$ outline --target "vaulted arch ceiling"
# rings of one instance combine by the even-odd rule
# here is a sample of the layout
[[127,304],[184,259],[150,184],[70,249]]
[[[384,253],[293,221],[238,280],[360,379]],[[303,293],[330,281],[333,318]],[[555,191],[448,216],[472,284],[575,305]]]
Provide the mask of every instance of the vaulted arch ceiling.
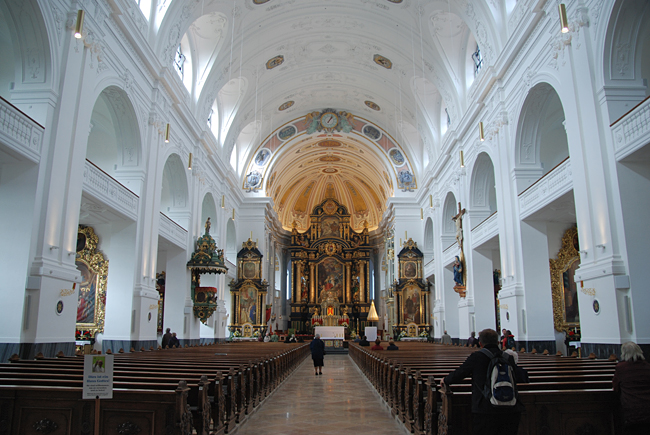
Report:
[[[241,183],[249,172],[248,168],[262,145],[262,140],[293,120],[330,106],[363,118],[391,136],[411,160],[409,168],[416,179],[422,174],[427,164],[436,157],[446,126],[445,108],[449,110],[452,127],[458,123],[466,105],[467,88],[472,84],[463,76],[471,59],[472,40],[482,46],[486,65],[495,61],[503,36],[496,24],[505,12],[501,3],[483,0],[201,0],[166,0],[167,10],[161,26],[156,50],[167,65],[181,38],[195,22],[208,22],[202,16],[225,17],[226,23],[219,21],[222,43],[215,60],[211,58],[209,73],[200,75],[205,80],[194,106],[198,121],[206,122],[212,108],[220,105],[219,96],[223,88],[237,78],[248,84],[230,119],[231,125],[214,130],[220,149],[211,150],[226,162],[236,161]],[[379,168],[358,159],[360,149],[372,156],[372,146],[361,149],[351,136],[342,141],[341,170],[349,174],[325,175],[322,171],[326,167],[308,163],[318,158],[315,147],[304,149],[308,144],[290,141],[292,148],[273,158],[273,164],[283,178],[282,189],[295,184],[292,195],[312,184],[322,195],[330,178],[337,193],[343,195],[348,182],[363,199],[368,209],[368,218],[374,222],[373,193],[381,197],[380,187],[389,195],[382,173],[391,171],[391,162],[385,158]],[[287,156],[291,156],[312,174],[302,185]],[[369,189],[353,177],[353,163],[363,166],[364,181],[371,181]],[[250,144],[241,143],[241,133],[249,125],[255,125],[256,133]],[[279,206],[283,195],[276,199],[278,213],[286,213]],[[282,218],[283,226],[291,225],[288,214]],[[392,174],[392,181],[396,184],[398,174]],[[265,184],[272,174],[265,174]],[[277,196],[275,190],[266,194]],[[292,219],[301,213],[293,212]]]
[[247,176],[241,187],[250,191],[260,189],[274,201],[274,207],[285,229],[296,227],[300,230],[306,230],[309,225],[309,216],[314,206],[327,198],[333,198],[346,206],[352,215],[351,224],[354,229],[361,230],[367,226],[371,231],[377,228],[384,212],[387,198],[393,196],[395,189],[411,192],[417,188],[417,181],[408,155],[392,137],[379,127],[360,117],[355,117],[350,113],[333,109],[325,109],[307,114],[280,127],[265,139],[255,151],[246,170]]

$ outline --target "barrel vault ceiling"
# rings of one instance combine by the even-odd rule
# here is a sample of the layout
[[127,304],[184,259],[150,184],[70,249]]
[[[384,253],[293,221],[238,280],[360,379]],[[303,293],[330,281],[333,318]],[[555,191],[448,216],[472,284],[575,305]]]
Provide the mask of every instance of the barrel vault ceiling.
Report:
[[381,220],[388,196],[417,195],[417,190],[405,191],[398,188],[398,173],[388,159],[372,143],[354,134],[340,135],[341,146],[334,150],[318,146],[323,137],[298,135],[273,154],[260,189],[249,191],[244,188],[247,173],[264,140],[284,126],[311,113],[333,108],[367,120],[393,138],[409,162],[409,169],[417,182],[427,166],[438,157],[442,136],[441,115],[447,108],[453,125],[464,111],[468,81],[466,71],[476,33],[484,48],[484,57],[494,57],[499,48],[501,35],[493,29],[510,1],[458,0],[158,0],[165,14],[160,23],[157,52],[170,60],[179,42],[191,59],[193,75],[183,80],[198,120],[204,122],[213,111],[212,128],[218,146],[207,151],[230,163],[246,196],[269,196],[284,227],[304,229],[312,206],[331,194],[349,208],[355,228],[376,228]]

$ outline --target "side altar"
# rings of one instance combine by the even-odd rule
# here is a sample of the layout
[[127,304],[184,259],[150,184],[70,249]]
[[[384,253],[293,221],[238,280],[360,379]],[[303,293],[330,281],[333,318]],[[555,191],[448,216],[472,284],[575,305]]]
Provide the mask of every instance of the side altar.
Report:
[[397,254],[399,279],[395,284],[394,300],[389,304],[389,309],[394,309],[396,322],[392,329],[398,333],[405,332],[407,336],[412,338],[419,337],[423,332],[431,333],[429,307],[430,283],[424,278],[423,267],[423,254],[411,238],[403,244],[401,251]]
[[369,267],[371,251],[367,223],[360,233],[351,228],[351,217],[346,207],[333,198],[328,197],[312,209],[309,228],[300,234],[294,224],[291,236],[291,244],[289,249],[291,257],[291,328],[298,330],[311,330],[317,326],[349,326],[353,329],[367,327],[367,319],[370,308],[369,293],[370,272]]

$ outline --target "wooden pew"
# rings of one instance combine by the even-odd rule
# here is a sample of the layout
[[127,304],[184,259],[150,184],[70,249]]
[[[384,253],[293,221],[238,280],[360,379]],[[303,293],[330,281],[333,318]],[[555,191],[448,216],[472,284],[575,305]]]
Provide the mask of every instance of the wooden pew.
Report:
[[[394,415],[399,417],[406,427],[414,433],[437,433],[440,418],[445,422],[449,417],[443,410],[452,409],[443,405],[443,398],[437,388],[440,379],[458,367],[474,349],[418,343],[400,343],[400,351],[374,351],[354,345],[350,345],[350,355],[389,405]],[[552,356],[520,354],[519,364],[529,371],[532,383],[519,385],[521,393],[534,407],[542,397],[553,399],[567,390],[573,396],[582,394],[587,398],[592,391],[610,401],[610,406],[604,409],[610,413],[607,421],[611,421],[613,397],[610,393],[615,362],[608,361],[582,360]],[[446,397],[453,403],[466,396],[471,397],[471,380],[467,379],[452,387],[455,395]],[[471,414],[470,408],[461,408],[464,417]],[[460,426],[460,430],[444,433],[465,433],[466,426]],[[557,396],[549,395],[548,391],[555,391]],[[528,422],[527,413],[521,420]],[[546,406],[554,412],[558,409]],[[593,409],[600,409],[595,404]]]
[[[178,379],[184,379],[186,413],[184,419],[190,422],[197,434],[218,434],[230,432],[256,406],[310,353],[307,344],[274,346],[238,346],[209,346],[185,349],[170,349],[162,351],[115,354],[114,385],[117,391],[155,392],[159,394],[176,390]],[[81,397],[83,358],[58,358],[29,361],[15,360],[9,364],[0,364],[0,391],[46,388],[57,393],[76,391],[77,398]],[[221,353],[214,350],[228,350],[226,356]],[[81,433],[75,429],[70,433]],[[159,422],[156,427],[164,427]]]

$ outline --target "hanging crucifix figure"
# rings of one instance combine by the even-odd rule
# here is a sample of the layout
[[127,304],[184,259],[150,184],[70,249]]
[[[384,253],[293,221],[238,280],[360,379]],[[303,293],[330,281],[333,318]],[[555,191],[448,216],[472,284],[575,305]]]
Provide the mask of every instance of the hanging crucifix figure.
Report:
[[452,219],[455,223],[456,227],[456,239],[460,252],[460,256],[456,256],[456,261],[454,265],[454,280],[456,284],[453,289],[459,293],[460,297],[466,297],[465,275],[463,242],[462,221],[463,216],[466,212],[466,210],[461,208],[461,204],[459,201],[458,206],[458,214],[452,217]]
[[463,254],[463,236],[462,229],[463,231],[462,222],[462,216],[466,213],[466,209],[461,209],[461,204],[459,201],[458,206],[458,214],[452,217],[452,219],[455,223],[456,229],[456,240],[460,250]]

